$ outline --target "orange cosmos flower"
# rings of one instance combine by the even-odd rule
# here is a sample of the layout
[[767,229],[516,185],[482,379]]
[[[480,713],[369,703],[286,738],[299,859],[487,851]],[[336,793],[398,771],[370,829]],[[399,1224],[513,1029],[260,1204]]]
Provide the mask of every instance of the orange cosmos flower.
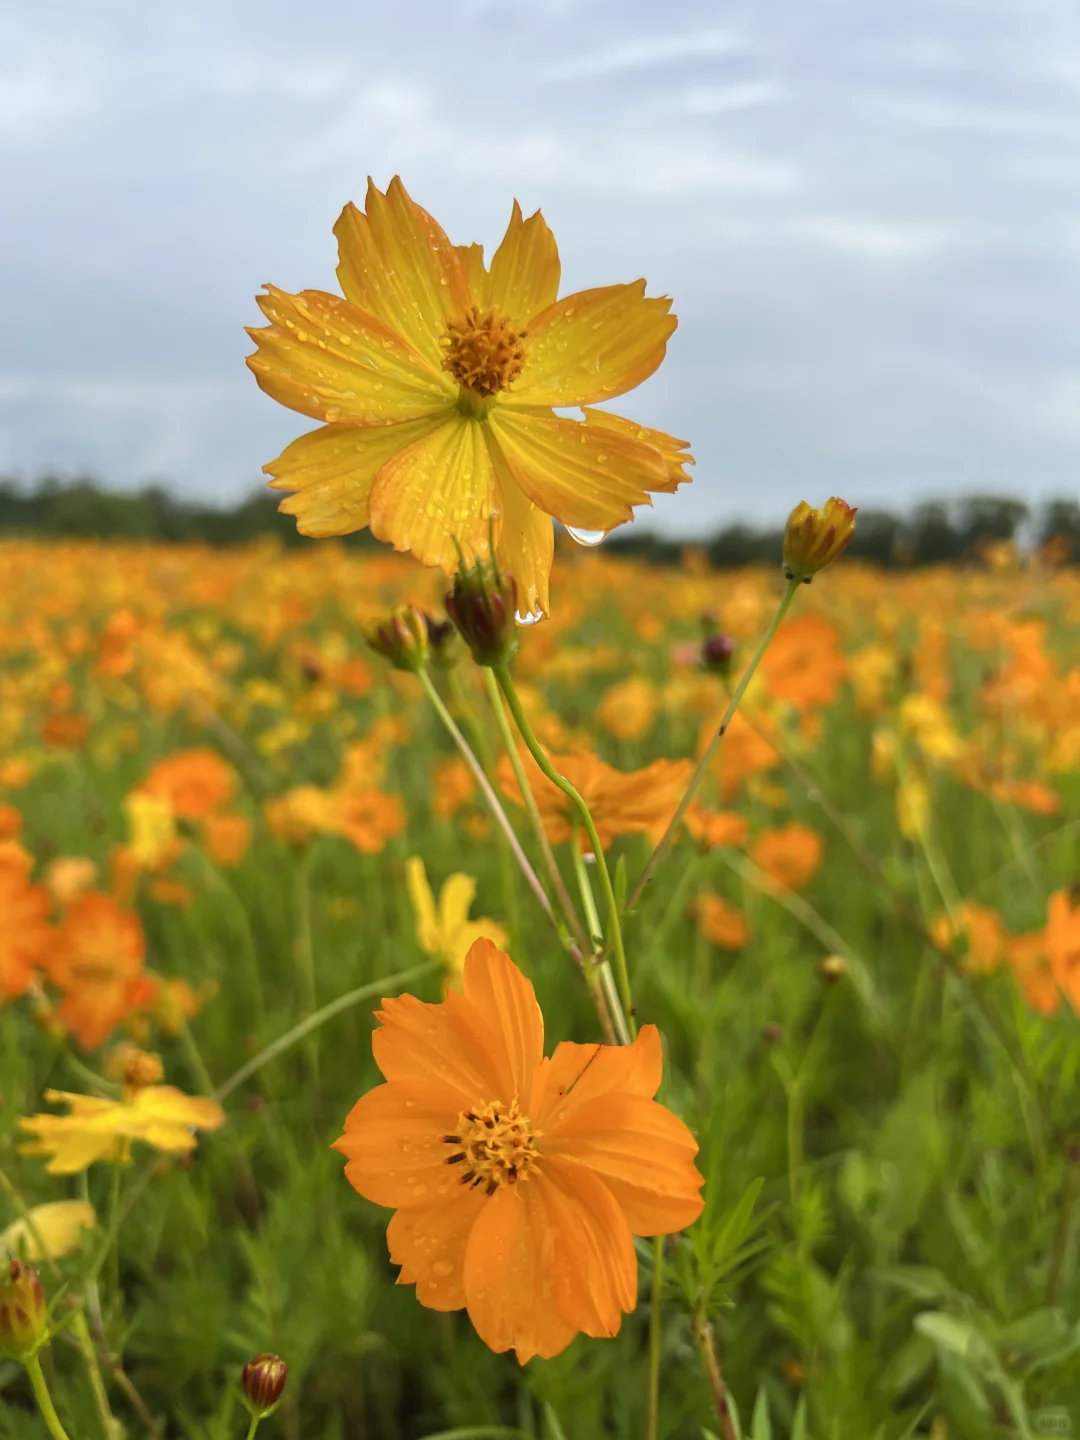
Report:
[[0,802],[0,841],[4,841],[17,839],[21,835],[23,823],[20,811],[14,807]]
[[456,247],[395,177],[384,195],[369,182],[365,212],[347,204],[335,228],[339,249],[338,279],[345,297],[309,290],[294,296],[270,286],[258,302],[270,325],[249,332],[259,348],[247,361],[261,387],[280,403],[326,424],[296,440],[266,468],[274,488],[296,492],[280,505],[307,535],[325,537],[370,528],[375,536],[449,573],[458,565],[455,538],[467,556],[487,557],[492,524],[499,565],[515,576],[522,608],[546,610],[553,549],[552,517],[580,530],[607,531],[632,517],[634,506],[651,503],[650,492],[673,491],[685,480],[686,443],[601,411],[583,408],[584,422],[555,415],[555,407],[589,407],[632,390],[659,367],[676,323],[666,298],[646,299],[644,280],[585,291],[557,301],[561,269],[555,240],[538,211],[526,221],[515,201],[507,234],[486,268],[481,245]]
[[792,889],[798,889],[807,884],[817,872],[822,858],[824,843],[820,834],[799,822],[792,822],[787,825],[765,830],[758,836],[750,852],[750,856],[754,863],[779,885]]
[[251,838],[251,823],[244,815],[230,813],[206,816],[202,826],[203,841],[210,858],[218,864],[227,867],[235,867],[241,864],[247,852]]
[[[590,808],[601,843],[605,849],[620,835],[644,833],[659,839],[685,790],[693,770],[691,762],[660,760],[637,772],[623,773],[588,754],[550,756],[552,766],[575,786]],[[549,839],[558,844],[570,838],[579,815],[567,797],[545,777],[528,752],[521,757]],[[524,803],[508,757],[503,755],[497,772],[504,792],[516,804]]]
[[203,747],[177,753],[157,763],[139,789],[139,793],[167,800],[176,818],[197,820],[205,818],[231,799],[238,786],[237,773],[213,750]]
[[805,614],[786,621],[780,628],[763,657],[761,667],[772,695],[800,712],[832,702],[847,671],[847,660],[839,648],[836,628],[820,616]]
[[745,842],[749,828],[746,818],[735,812],[716,812],[700,806],[691,805],[683,819],[687,830],[695,841],[707,850],[719,848],[740,846]]
[[951,950],[957,946],[957,929],[963,936],[966,947],[963,952],[963,969],[969,973],[987,973],[994,970],[1006,959],[1008,939],[1004,924],[995,910],[966,899],[958,906],[955,922],[945,912],[935,916],[930,925],[930,934],[934,944],[943,950]]
[[698,925],[705,937],[720,948],[736,950],[745,946],[749,938],[749,929],[744,913],[722,897],[705,891],[695,901]]
[[479,939],[465,960],[463,992],[431,1005],[407,995],[384,1001],[373,1043],[374,1057],[387,1082],[366,1094],[353,1109],[336,1147],[347,1157],[346,1176],[364,1198],[396,1210],[387,1231],[391,1260],[402,1268],[397,1283],[415,1284],[418,1301],[438,1311],[466,1309],[481,1338],[494,1351],[514,1349],[520,1362],[559,1354],[579,1332],[598,1337],[614,1335],[637,1301],[637,1267],[632,1237],[670,1233],[691,1224],[703,1210],[694,1138],[678,1118],[652,1099],[660,1085],[662,1061],[658,1031],[646,1025],[630,1048],[561,1043],[550,1060],[543,1057],[543,1021],[532,986],[510,958],[486,939]]
[[122,908],[111,896],[93,890],[80,896],[67,910],[46,966],[50,981],[63,995],[54,1017],[87,1050],[98,1048],[131,1011],[142,1006],[152,997],[154,985],[143,973],[145,943],[141,925],[135,914]]
[[21,996],[30,985],[35,970],[44,965],[54,933],[49,923],[50,897],[45,887],[30,882],[31,857],[12,843],[0,853],[0,1001]]
[[804,500],[791,512],[786,524],[783,543],[783,566],[787,578],[809,583],[818,571],[831,563],[846,549],[854,532],[857,509],[837,497],[831,497],[822,508],[812,507]]

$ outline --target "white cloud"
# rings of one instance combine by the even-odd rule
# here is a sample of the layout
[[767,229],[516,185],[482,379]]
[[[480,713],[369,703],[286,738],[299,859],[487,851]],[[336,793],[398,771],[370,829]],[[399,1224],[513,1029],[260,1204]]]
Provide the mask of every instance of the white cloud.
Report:
[[735,83],[723,86],[694,87],[677,97],[674,103],[677,109],[691,115],[708,116],[776,105],[785,97],[786,91],[780,86],[771,82],[753,82],[749,83]]
[[661,68],[675,61],[740,53],[746,49],[745,41],[731,31],[714,28],[695,32],[640,37],[609,48],[588,53],[550,65],[544,73],[546,78],[557,80],[601,78],[628,71]]
[[871,260],[890,261],[911,261],[928,259],[941,253],[950,243],[949,233],[944,226],[909,222],[885,222],[859,217],[826,215],[804,217],[793,222],[789,230],[797,239]]

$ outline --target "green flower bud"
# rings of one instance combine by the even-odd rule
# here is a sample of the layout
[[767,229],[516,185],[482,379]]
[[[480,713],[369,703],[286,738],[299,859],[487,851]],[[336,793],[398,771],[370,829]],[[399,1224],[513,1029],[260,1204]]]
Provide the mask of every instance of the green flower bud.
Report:
[[6,1276],[0,1283],[0,1356],[25,1363],[33,1357],[45,1342],[48,1328],[47,1306],[43,1287],[38,1271],[16,1259],[11,1259],[8,1265]]
[[415,606],[407,605],[397,609],[386,619],[366,630],[364,638],[369,647],[388,661],[395,668],[416,674],[427,665],[429,653],[429,637],[427,619]]

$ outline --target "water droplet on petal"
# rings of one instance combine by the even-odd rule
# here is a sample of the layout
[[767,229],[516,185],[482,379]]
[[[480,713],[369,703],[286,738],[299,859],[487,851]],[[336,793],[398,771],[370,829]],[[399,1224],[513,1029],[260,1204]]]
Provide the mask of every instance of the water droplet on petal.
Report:
[[595,547],[601,544],[607,537],[608,532],[603,530],[591,530],[566,527],[568,535],[577,543],[585,547]]
[[440,1277],[447,1277],[453,1272],[453,1267],[448,1261],[439,1260],[432,1263],[432,1270],[434,1274]]
[[534,625],[544,618],[542,610],[537,609],[536,611],[523,613],[520,611],[515,611],[515,619],[518,624],[526,627]]

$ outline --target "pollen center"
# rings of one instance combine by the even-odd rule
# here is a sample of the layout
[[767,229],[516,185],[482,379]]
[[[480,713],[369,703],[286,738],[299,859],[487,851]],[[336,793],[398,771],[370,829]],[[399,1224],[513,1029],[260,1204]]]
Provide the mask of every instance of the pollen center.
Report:
[[482,311],[473,304],[461,319],[449,319],[443,342],[445,353],[443,368],[467,390],[485,399],[508,389],[521,374],[525,357],[525,332],[516,330],[508,319],[493,309]]
[[521,1114],[516,1097],[509,1106],[493,1101],[484,1107],[459,1114],[456,1134],[444,1136],[444,1143],[451,1149],[445,1163],[461,1166],[460,1183],[474,1188],[484,1186],[488,1195],[493,1195],[500,1186],[517,1184],[526,1177],[538,1157],[535,1143],[540,1137],[527,1117]]

